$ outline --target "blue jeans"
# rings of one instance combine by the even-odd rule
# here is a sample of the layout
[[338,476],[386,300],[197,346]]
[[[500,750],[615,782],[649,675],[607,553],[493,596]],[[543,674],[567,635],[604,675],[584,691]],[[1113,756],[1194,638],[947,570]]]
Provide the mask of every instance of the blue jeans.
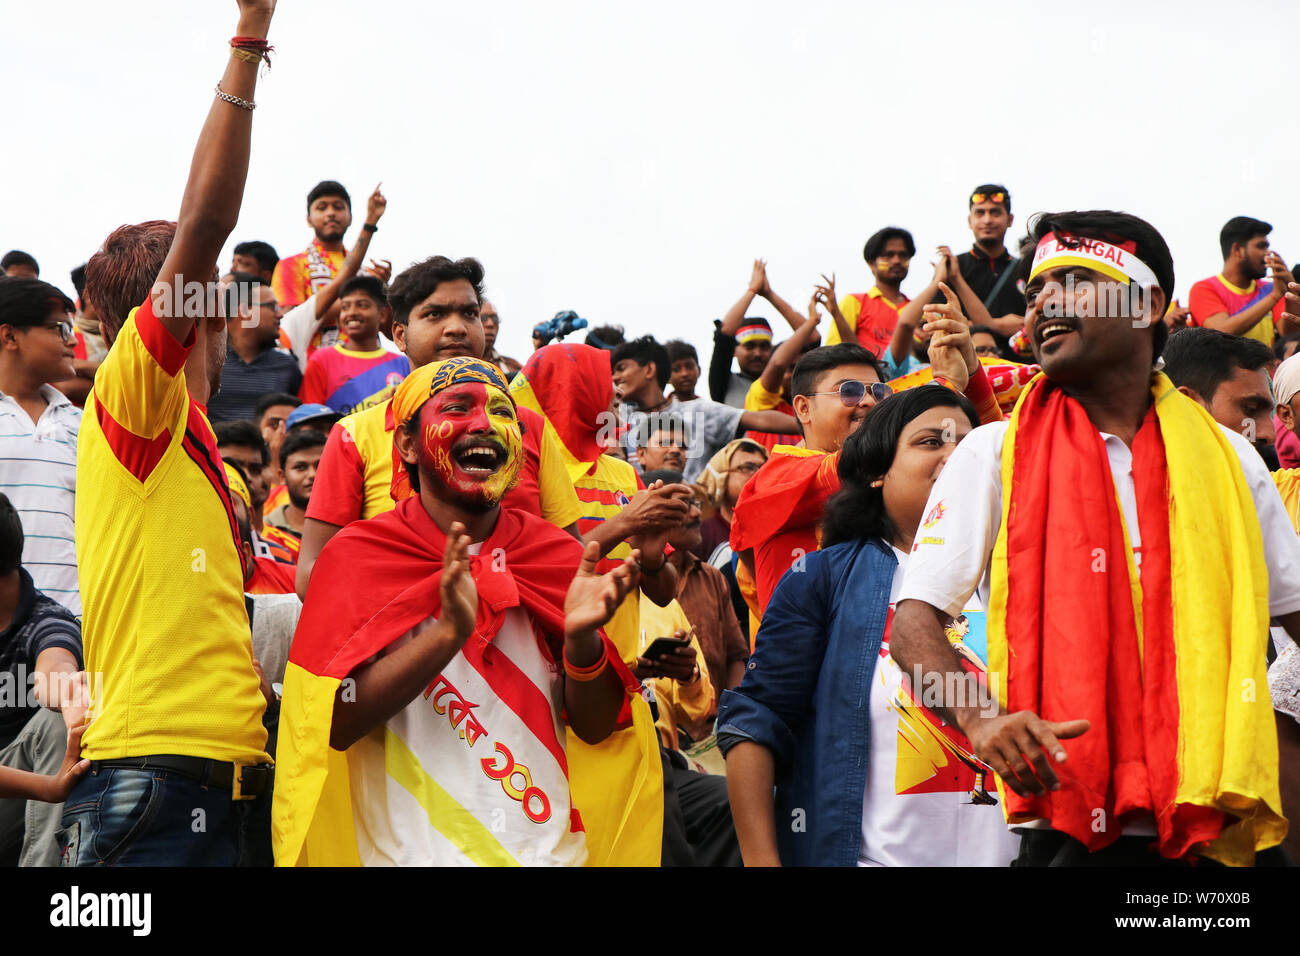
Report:
[[65,801],[59,841],[63,866],[237,866],[242,859],[244,819],[253,801],[233,801],[229,790],[204,787],[197,781],[173,771],[126,768],[97,768],[79,781]]

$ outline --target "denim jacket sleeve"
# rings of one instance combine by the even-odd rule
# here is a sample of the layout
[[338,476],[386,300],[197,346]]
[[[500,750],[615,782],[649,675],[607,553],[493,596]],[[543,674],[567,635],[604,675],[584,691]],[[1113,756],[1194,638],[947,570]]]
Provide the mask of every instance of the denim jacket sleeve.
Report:
[[748,740],[761,744],[773,752],[778,773],[791,766],[800,730],[811,711],[827,645],[830,577],[827,563],[819,552],[808,555],[803,573],[786,573],[765,610],[755,649],[740,686],[721,695],[717,725],[718,742],[725,755],[737,742]]

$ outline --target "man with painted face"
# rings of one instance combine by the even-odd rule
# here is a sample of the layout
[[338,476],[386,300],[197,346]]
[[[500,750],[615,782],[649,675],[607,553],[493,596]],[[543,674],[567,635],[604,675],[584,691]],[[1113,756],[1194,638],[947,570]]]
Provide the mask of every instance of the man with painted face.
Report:
[[956,450],[930,493],[893,618],[891,652],[903,671],[936,688],[953,687],[962,669],[942,629],[977,589],[988,610],[988,674],[996,701],[945,700],[939,711],[970,739],[975,755],[994,769],[1009,823],[1022,826],[1019,865],[1151,865],[1201,856],[1229,864],[1247,864],[1286,833],[1279,800],[1277,734],[1269,696],[1242,691],[1266,685],[1264,647],[1271,616],[1293,635],[1300,634],[1300,546],[1261,458],[1243,436],[1223,427],[1154,366],[1168,332],[1162,318],[1174,287],[1173,261],[1163,238],[1148,222],[1121,212],[1093,211],[1043,214],[1031,226],[1036,245],[1027,285],[1027,334],[1043,373],[1031,382],[1009,421],[975,429]]
[[[286,672],[274,828],[279,863],[398,865],[502,864],[577,865],[586,861],[586,837],[579,808],[573,807],[562,726],[593,745],[612,733],[638,685],[601,629],[623,598],[638,586],[634,555],[603,576],[595,573],[598,545],[583,545],[535,515],[501,505],[503,496],[519,477],[524,445],[514,402],[499,369],[482,359],[461,357],[423,366],[406,379],[393,400],[394,439],[411,491],[394,510],[348,527],[333,539],[319,558],[321,573],[310,587]],[[353,819],[337,827],[338,816],[320,810],[340,793],[350,800]],[[342,597],[333,583],[345,577],[358,586]],[[347,753],[347,761],[331,760],[330,749]]]
[[[298,563],[297,592],[304,596],[314,563],[325,543],[346,524],[390,510],[405,492],[406,474],[399,464],[395,469],[394,420],[389,400],[343,418],[332,430],[320,463],[306,517]],[[395,341],[415,370],[434,361],[457,357],[482,357],[486,346],[480,313],[485,269],[477,260],[435,256],[411,266],[396,277],[388,290]],[[523,426],[523,458],[519,477],[506,504],[530,511],[577,535],[576,523],[581,513],[554,429],[534,411],[525,408],[518,414]]]

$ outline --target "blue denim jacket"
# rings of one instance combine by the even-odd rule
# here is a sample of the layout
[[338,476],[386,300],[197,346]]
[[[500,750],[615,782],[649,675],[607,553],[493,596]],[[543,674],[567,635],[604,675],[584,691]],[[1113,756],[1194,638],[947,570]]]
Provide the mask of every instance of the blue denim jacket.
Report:
[[870,724],[868,699],[888,614],[889,597],[897,562],[891,546],[878,539],[847,542],[807,555],[803,572],[788,571],[777,586],[763,617],[756,646],[740,686],[721,695],[717,725],[718,742],[724,753],[743,740],[765,745],[774,754],[776,773],[776,829],[780,856],[785,865],[856,866],[861,844],[861,821],[868,763]]

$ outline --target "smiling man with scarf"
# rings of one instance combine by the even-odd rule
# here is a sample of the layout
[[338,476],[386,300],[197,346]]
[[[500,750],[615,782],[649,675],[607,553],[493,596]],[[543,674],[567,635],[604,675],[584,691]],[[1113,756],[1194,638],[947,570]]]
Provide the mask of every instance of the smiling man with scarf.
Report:
[[[415,491],[392,511],[345,527],[323,549],[307,598],[286,671],[274,820],[275,857],[280,864],[581,864],[588,856],[582,814],[571,798],[564,726],[589,743],[598,743],[631,717],[627,702],[639,687],[602,631],[619,602],[638,585],[635,554],[603,576],[596,574],[597,545],[586,547],[539,517],[499,503],[518,475],[523,441],[514,402],[498,369],[478,358],[460,357],[424,366],[407,377],[393,398],[394,440]],[[334,582],[347,579],[351,586],[341,593]]]
[[1270,617],[1300,636],[1300,546],[1260,457],[1241,436],[1223,428],[1154,366],[1167,333],[1161,319],[1174,288],[1173,263],[1166,243],[1153,226],[1129,214],[1099,211],[1046,214],[1036,218],[1026,331],[1043,372],[1027,387],[1009,421],[977,428],[956,450],[932,492],[893,620],[893,656],[912,680],[941,681],[960,672],[942,626],[977,589],[988,604],[989,680],[998,692],[997,706],[951,706],[943,713],[971,739],[976,755],[995,769],[1009,824],[1021,828],[1020,865],[1161,864],[1201,857],[1241,866],[1281,841],[1287,826],[1280,813],[1277,740],[1264,671]]

